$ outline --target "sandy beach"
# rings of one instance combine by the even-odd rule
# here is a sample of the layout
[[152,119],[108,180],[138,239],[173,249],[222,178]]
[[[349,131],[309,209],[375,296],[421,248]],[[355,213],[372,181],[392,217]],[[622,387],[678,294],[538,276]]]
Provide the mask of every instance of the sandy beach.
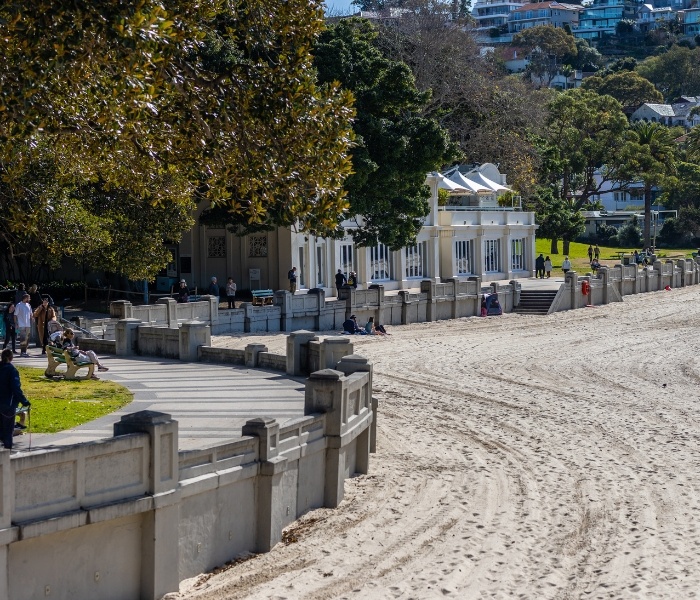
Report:
[[[346,497],[337,510],[313,510],[293,525],[273,551],[184,582],[172,599],[296,598],[521,598],[534,599],[623,598],[686,599],[700,596],[700,364],[698,357],[700,318],[700,287],[624,297],[624,303],[541,316],[470,318],[390,328],[391,337],[355,337],[355,351],[373,360],[375,396],[379,399],[378,452],[371,458],[370,473],[345,482]],[[284,351],[284,335],[216,337],[215,345],[243,348],[246,343],[261,341],[272,351]]]

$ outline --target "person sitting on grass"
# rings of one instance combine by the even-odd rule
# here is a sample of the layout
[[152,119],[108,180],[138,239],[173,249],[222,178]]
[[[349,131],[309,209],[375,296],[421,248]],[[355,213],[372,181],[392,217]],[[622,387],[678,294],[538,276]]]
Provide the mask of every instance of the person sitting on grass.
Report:
[[601,266],[598,260],[599,259],[593,259],[593,260],[591,263],[591,268],[593,272],[593,273],[597,273],[597,271],[600,267]]
[[[64,340],[62,346],[64,350],[68,350],[71,357],[85,362],[90,362],[94,364],[98,367],[98,371],[102,372],[110,370],[106,366],[102,365],[94,351],[90,350],[84,351],[79,350],[78,346],[74,345],[73,340],[75,335],[72,329],[66,328],[64,331]],[[97,380],[97,376],[93,375],[92,378]]]

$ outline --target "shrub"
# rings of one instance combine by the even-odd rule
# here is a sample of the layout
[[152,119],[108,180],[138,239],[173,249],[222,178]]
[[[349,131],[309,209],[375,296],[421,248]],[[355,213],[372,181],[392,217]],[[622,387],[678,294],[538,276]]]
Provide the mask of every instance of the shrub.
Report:
[[628,222],[619,229],[617,236],[619,246],[624,247],[640,247],[642,243],[642,231],[638,224],[636,215],[632,220]]

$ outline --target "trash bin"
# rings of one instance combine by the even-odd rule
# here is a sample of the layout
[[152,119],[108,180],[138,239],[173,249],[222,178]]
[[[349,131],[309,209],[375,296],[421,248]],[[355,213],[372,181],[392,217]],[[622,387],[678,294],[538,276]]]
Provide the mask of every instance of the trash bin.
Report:
[[629,267],[631,259],[629,256],[623,256],[622,260],[622,264]]

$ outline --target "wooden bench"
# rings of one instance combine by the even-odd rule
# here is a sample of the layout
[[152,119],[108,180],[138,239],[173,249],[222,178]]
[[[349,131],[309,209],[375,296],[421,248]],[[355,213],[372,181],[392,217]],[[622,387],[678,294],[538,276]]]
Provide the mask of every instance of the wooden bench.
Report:
[[[47,345],[47,352],[48,366],[45,372],[45,377],[51,377],[62,376],[66,379],[71,380],[79,380],[91,378],[93,374],[95,365],[91,362],[87,360],[75,359],[71,357],[69,351],[58,347]],[[78,370],[87,367],[88,371],[87,375],[81,376],[77,375]],[[61,365],[66,365],[66,372],[58,372],[57,367]]]
[[268,289],[266,290],[252,290],[253,302],[252,300],[253,305],[261,306],[266,305],[273,305],[273,290]]

